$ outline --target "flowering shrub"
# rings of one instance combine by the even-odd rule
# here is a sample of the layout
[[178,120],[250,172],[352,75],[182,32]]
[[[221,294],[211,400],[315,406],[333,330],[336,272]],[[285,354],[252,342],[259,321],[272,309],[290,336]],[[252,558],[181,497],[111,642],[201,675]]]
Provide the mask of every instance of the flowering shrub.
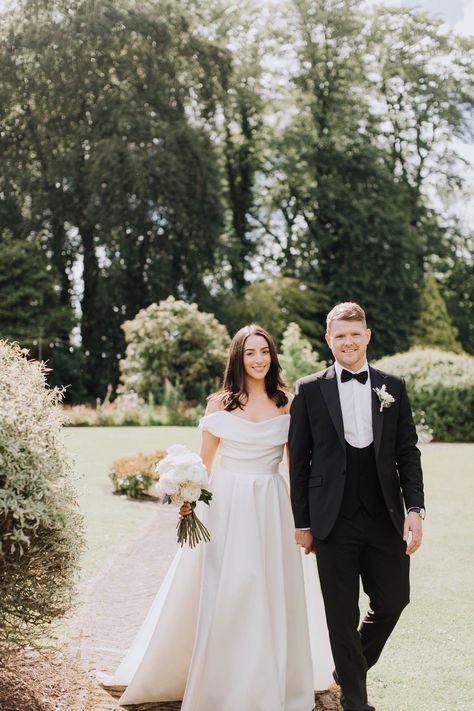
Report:
[[74,601],[76,576],[82,544],[82,521],[78,509],[71,464],[60,438],[62,418],[59,402],[61,398],[60,390],[47,388],[44,365],[27,359],[27,354],[17,346],[0,341],[0,654],[33,644],[46,636],[52,622],[68,613]]
[[152,485],[159,479],[159,475],[155,472],[156,463],[166,456],[166,452],[159,450],[151,454],[140,454],[119,459],[112,463],[109,470],[109,477],[112,482],[114,494],[126,495],[132,498],[141,498],[147,495],[156,495],[151,489]]
[[196,399],[200,401],[219,386],[225,362],[227,348],[230,340],[226,329],[212,314],[199,311],[198,306],[170,297],[158,304],[154,303],[139,311],[133,320],[127,321],[122,325],[127,343],[126,356],[120,363],[122,392],[134,391],[144,398],[151,394],[157,403],[162,403],[167,380],[175,387],[180,382],[185,400]]
[[95,408],[89,405],[81,405],[65,406],[66,418],[65,424],[71,426],[116,426],[159,425],[163,424],[163,413],[152,403],[147,404],[134,392],[118,395],[114,401],[110,402],[110,390],[102,403],[98,398]]
[[180,386],[174,387],[170,383],[166,383],[163,404],[158,406],[154,404],[152,399],[147,403],[135,393],[131,392],[118,395],[116,399],[111,402],[108,395],[103,402],[97,400],[96,406],[84,405],[64,406],[66,416],[65,425],[74,426],[157,426],[161,425],[174,426],[196,426],[205,409],[204,404],[194,404],[183,401]]
[[402,376],[406,379],[407,387],[417,426],[424,432],[431,432],[436,440],[447,441],[474,441],[474,357],[467,355],[460,355],[435,349],[417,349],[381,359],[373,364],[382,370]]

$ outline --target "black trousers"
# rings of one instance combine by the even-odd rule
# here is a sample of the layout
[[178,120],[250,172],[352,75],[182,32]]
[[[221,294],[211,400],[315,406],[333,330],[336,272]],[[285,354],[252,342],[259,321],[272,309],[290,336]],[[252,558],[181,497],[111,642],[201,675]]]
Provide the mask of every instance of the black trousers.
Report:
[[[325,540],[315,540],[314,544],[326,613],[332,651],[342,693],[341,701],[345,711],[367,711],[366,673],[369,668],[375,664],[403,609],[409,603],[409,558],[406,554],[406,544],[395,529],[385,509],[373,518],[362,506],[349,518],[339,517],[332,532]],[[359,627],[359,579],[370,601],[369,610]]]

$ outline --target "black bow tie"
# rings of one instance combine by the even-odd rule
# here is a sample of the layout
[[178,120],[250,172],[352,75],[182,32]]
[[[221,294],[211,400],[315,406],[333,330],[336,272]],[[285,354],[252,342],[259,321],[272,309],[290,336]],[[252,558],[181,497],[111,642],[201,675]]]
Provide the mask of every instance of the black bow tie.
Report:
[[356,373],[351,372],[343,368],[341,375],[341,382],[347,382],[352,379],[356,379],[358,381],[362,384],[366,384],[368,377],[368,371],[366,370]]

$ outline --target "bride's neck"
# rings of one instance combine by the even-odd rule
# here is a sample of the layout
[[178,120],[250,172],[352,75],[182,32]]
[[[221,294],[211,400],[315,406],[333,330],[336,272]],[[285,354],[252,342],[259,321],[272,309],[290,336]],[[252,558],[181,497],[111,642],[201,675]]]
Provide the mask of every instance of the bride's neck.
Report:
[[249,399],[253,398],[257,399],[262,398],[267,395],[266,394],[265,384],[264,381],[253,381],[250,379],[246,379],[246,388],[248,395]]

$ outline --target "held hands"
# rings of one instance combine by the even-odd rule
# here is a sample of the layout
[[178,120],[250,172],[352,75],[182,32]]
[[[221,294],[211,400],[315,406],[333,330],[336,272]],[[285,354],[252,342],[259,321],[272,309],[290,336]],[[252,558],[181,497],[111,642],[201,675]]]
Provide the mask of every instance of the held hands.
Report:
[[303,531],[301,530],[295,530],[295,540],[298,545],[303,548],[306,555],[307,555],[313,551],[313,542],[314,540],[310,530]]
[[403,540],[407,541],[406,555],[412,555],[421,546],[422,540],[422,520],[420,516],[417,512],[409,512],[405,519]]
[[179,510],[179,518],[182,520],[192,512],[192,508],[190,503],[186,502],[181,505],[181,506]]

